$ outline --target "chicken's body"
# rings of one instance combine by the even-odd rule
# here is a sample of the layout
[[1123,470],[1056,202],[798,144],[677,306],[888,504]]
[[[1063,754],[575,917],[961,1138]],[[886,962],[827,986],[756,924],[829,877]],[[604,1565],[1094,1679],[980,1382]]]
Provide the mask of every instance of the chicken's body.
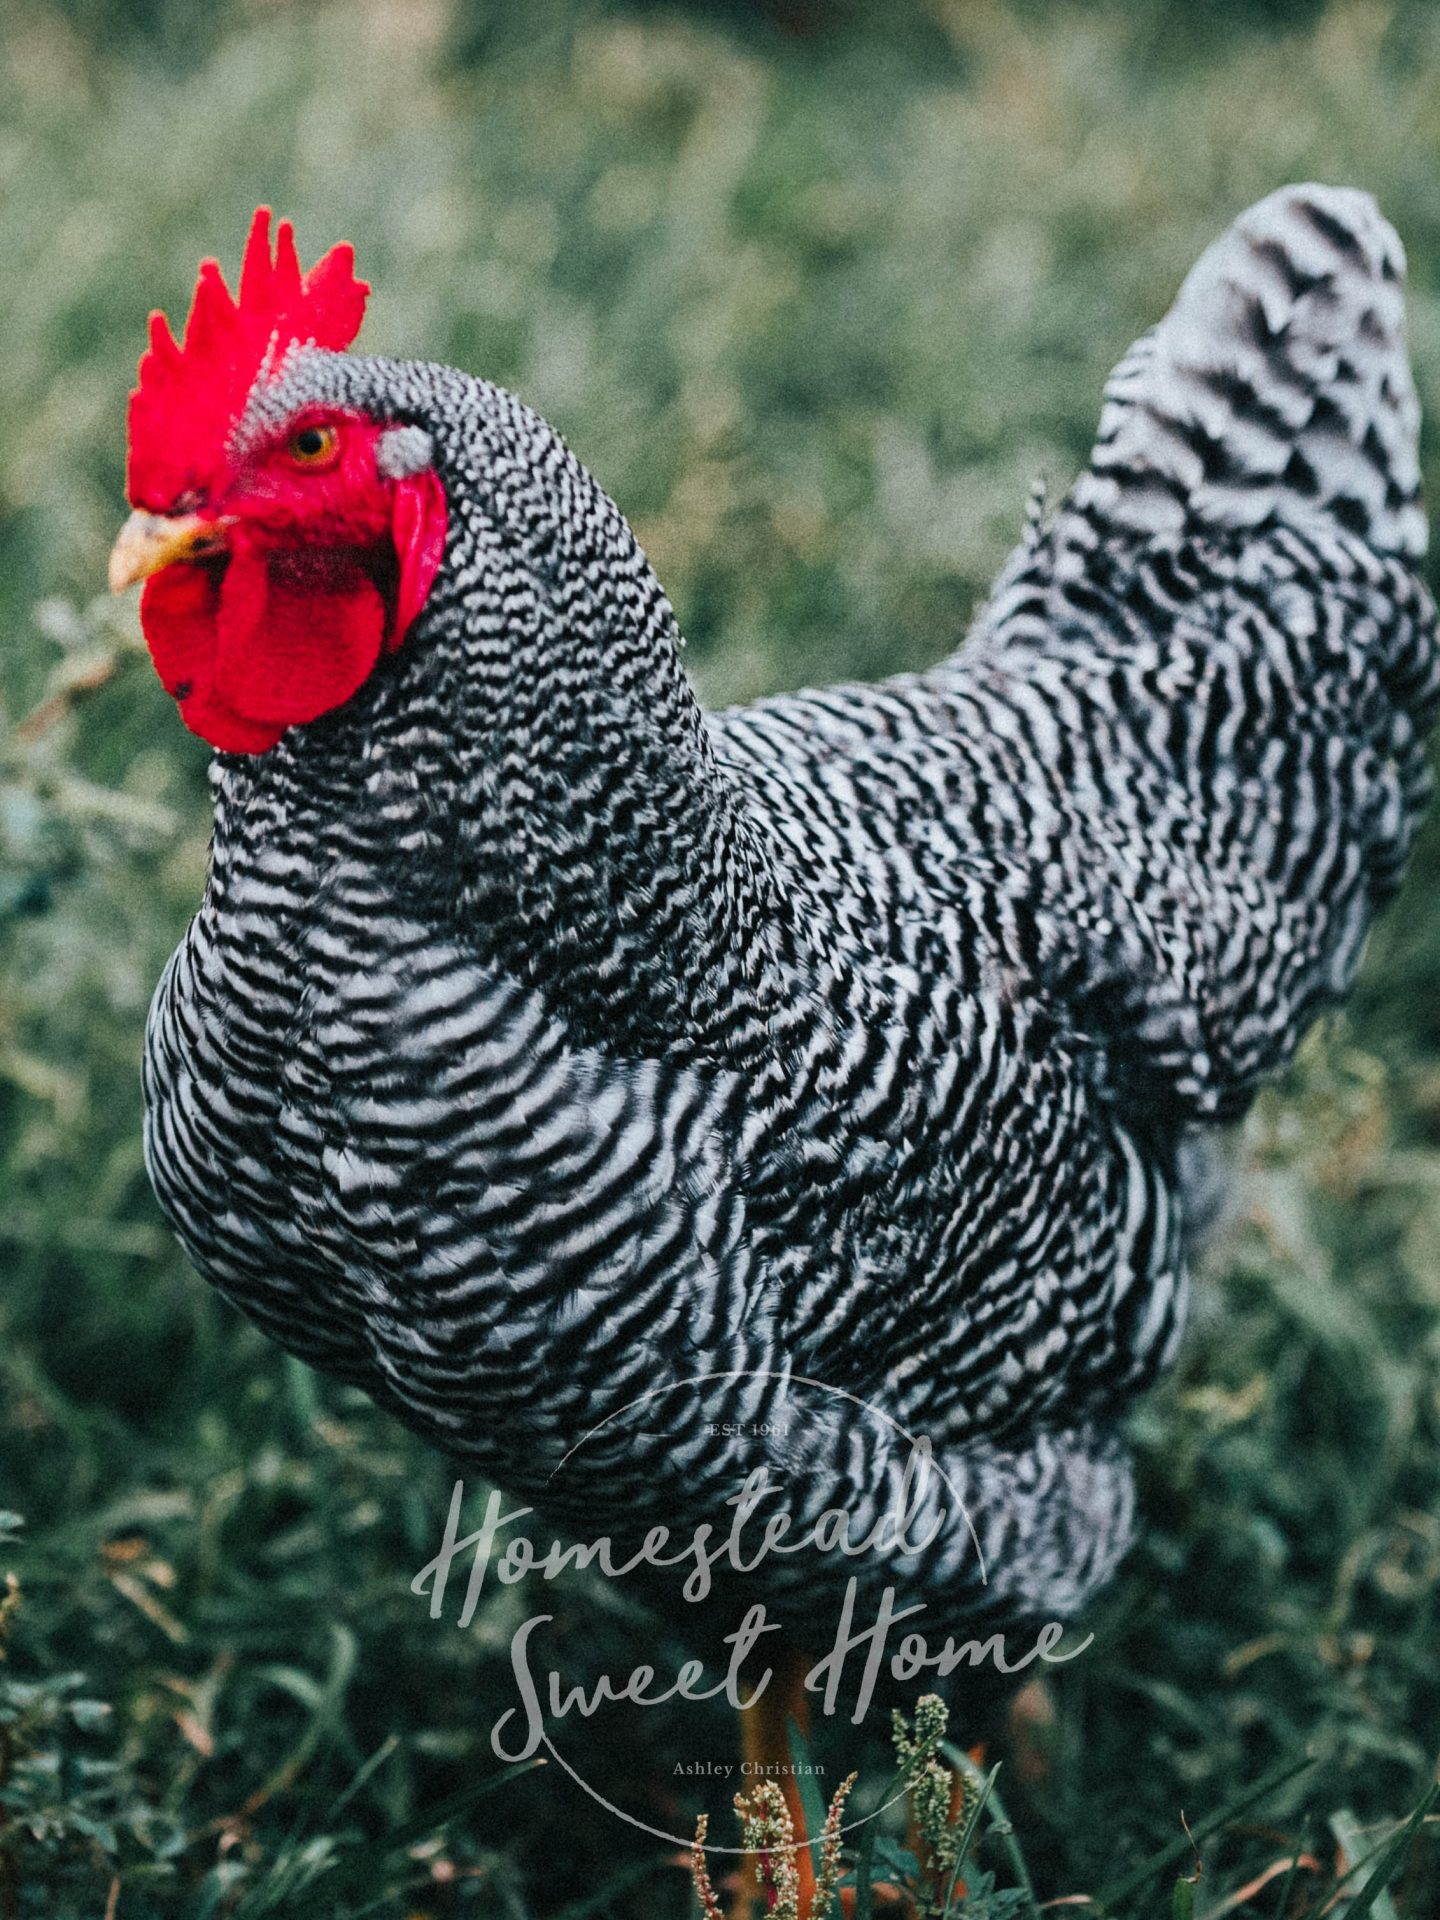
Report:
[[424,428],[450,505],[446,557],[416,631],[344,707],[260,754],[217,761],[214,863],[204,904],[156,994],[147,1048],[148,1157],[160,1199],[202,1272],[292,1352],[365,1388],[444,1448],[588,1535],[724,1519],[724,1501],[761,1465],[797,1523],[842,1506],[860,1531],[892,1504],[918,1436],[944,1470],[925,1496],[935,1538],[861,1563],[767,1560],[750,1583],[783,1614],[829,1605],[851,1573],[926,1606],[926,1632],[1071,1616],[1110,1574],[1132,1535],[1133,1495],[1116,1419],[1173,1355],[1183,1321],[1187,1151],[1200,1130],[1233,1118],[1350,979],[1370,916],[1396,884],[1425,790],[1423,740],[1438,688],[1434,610],[1413,569],[1424,542],[1394,238],[1364,196],[1312,187],[1272,197],[1207,254],[1168,320],[1118,370],[1093,464],[1048,528],[1033,528],[964,649],[928,674],[702,716],[678,665],[671,611],[619,513],[543,424],[498,390],[446,370],[300,351],[251,400],[251,431],[311,398]]

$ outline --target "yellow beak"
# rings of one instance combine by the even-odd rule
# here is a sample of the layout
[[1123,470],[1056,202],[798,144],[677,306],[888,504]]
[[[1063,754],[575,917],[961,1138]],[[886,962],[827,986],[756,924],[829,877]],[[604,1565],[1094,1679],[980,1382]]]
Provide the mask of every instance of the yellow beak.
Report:
[[205,519],[197,514],[163,516],[137,510],[125,522],[109,556],[108,579],[111,592],[119,593],[175,561],[195,559],[224,549],[228,520]]

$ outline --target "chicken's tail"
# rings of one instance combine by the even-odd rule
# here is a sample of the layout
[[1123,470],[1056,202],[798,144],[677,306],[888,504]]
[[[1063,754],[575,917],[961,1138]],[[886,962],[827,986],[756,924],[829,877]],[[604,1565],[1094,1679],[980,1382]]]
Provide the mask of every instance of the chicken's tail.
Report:
[[1134,346],[1109,380],[1095,454],[1069,500],[1074,533],[1108,538],[1118,531],[1148,536],[1177,530],[1185,521],[1235,530],[1328,517],[1379,552],[1416,559],[1426,548],[1417,452],[1419,412],[1404,339],[1402,246],[1368,194],[1355,190],[1302,184],[1277,191],[1246,212],[1197,262],[1166,318]]

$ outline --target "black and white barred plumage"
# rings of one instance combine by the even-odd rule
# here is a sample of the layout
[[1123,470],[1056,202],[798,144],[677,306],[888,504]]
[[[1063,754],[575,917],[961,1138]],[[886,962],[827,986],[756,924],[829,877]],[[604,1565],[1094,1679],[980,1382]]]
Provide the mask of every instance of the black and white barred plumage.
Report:
[[1434,609],[1414,570],[1424,543],[1396,239],[1363,194],[1307,186],[1262,202],[1203,257],[1170,314],[1111,379],[1093,462],[1049,525],[1034,525],[963,649],[928,673],[703,715],[679,668],[672,612],[621,516],[547,426],[502,391],[451,370],[301,350],[255,389],[242,435],[316,400],[422,428],[450,502],[447,556],[420,625],[347,706],[260,756],[216,760],[214,861],[204,904],[157,991],[147,1043],[148,1159],[160,1199],[201,1271],[288,1349],[368,1390],[436,1442],[590,1534],[717,1511],[755,1464],[768,1464],[794,1514],[885,1509],[915,1434],[928,1437],[962,1507],[927,1548],[884,1565],[937,1628],[1072,1614],[1109,1575],[1132,1535],[1133,1497],[1116,1418],[1173,1356],[1184,1316],[1187,1163],[1203,1129],[1236,1117],[1324,1004],[1346,991],[1370,917],[1396,885],[1426,789],[1423,743],[1439,686]]

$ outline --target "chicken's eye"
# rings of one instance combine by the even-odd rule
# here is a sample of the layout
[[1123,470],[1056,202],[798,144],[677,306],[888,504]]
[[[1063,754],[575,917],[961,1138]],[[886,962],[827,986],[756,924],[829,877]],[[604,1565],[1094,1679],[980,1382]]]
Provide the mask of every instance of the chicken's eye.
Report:
[[326,468],[334,464],[339,456],[339,433],[333,426],[313,424],[298,429],[290,436],[286,450],[288,457],[293,465],[310,470]]

